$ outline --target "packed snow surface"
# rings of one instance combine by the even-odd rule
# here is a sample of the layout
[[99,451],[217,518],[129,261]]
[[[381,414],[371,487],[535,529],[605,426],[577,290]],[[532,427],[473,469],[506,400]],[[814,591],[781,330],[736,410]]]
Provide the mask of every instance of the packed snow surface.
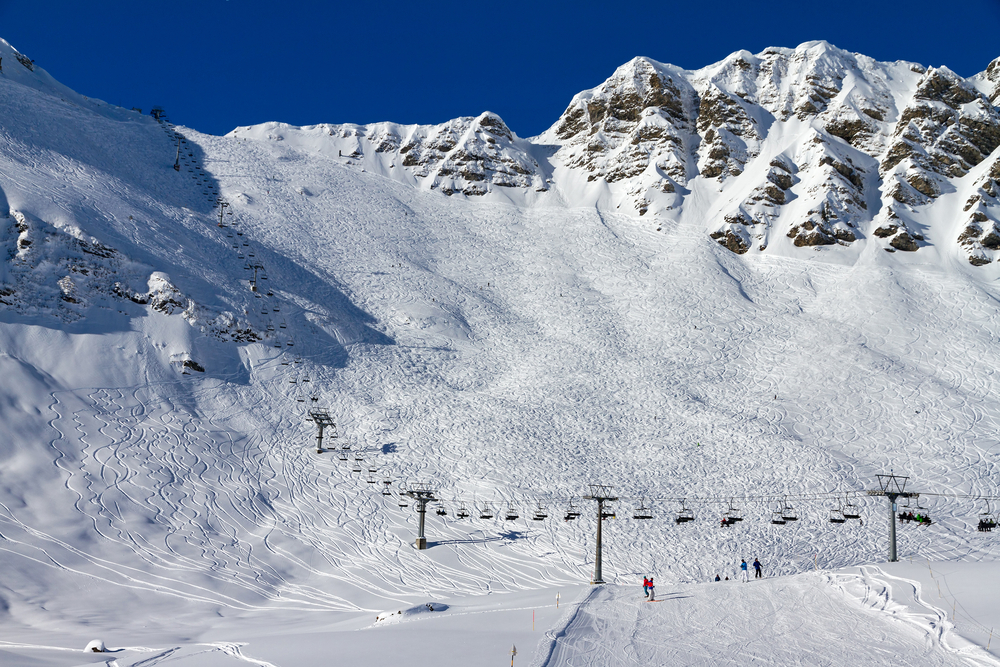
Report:
[[[0,581],[0,663],[15,665],[308,665],[343,655],[349,664],[381,664],[424,656],[440,665],[505,664],[515,643],[519,664],[575,665],[795,663],[855,664],[988,662],[989,629],[1000,624],[983,582],[996,580],[999,532],[977,532],[981,512],[996,512],[997,487],[1000,366],[997,272],[933,250],[892,254],[875,245],[736,255],[707,236],[705,222],[725,208],[718,182],[695,175],[687,182],[683,211],[652,225],[602,203],[598,184],[522,197],[452,197],[391,177],[318,140],[206,136],[65,91],[40,69],[18,65],[5,41],[0,91],[0,237],[7,250],[0,273]],[[885,567],[887,503],[865,494],[888,471],[909,476],[913,511],[930,513],[932,526],[899,525],[900,565]],[[486,114],[455,126],[490,150],[497,166],[541,188],[552,174],[510,152],[528,146]],[[615,517],[604,522],[604,587],[592,588],[595,505],[581,498],[592,482],[613,486]],[[431,485],[447,514],[429,506],[426,551],[413,549],[417,515],[399,491]],[[756,556],[766,565],[765,582],[710,584]],[[319,455],[307,409],[326,408],[335,423]],[[659,601],[642,603],[637,581],[654,574]],[[863,518],[833,525],[827,518],[850,504]],[[84,655],[80,647],[100,635],[111,653]],[[790,507],[800,520],[772,525],[772,512]],[[696,521],[674,523],[683,501]],[[631,518],[639,505],[652,510],[652,521]],[[571,504],[580,507],[580,519],[562,520]],[[745,519],[721,528],[727,510]]]

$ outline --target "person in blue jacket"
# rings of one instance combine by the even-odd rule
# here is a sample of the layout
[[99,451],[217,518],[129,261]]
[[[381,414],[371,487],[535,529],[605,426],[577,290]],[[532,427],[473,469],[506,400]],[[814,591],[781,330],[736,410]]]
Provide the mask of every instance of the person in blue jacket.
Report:
[[748,582],[748,566],[744,558],[743,560],[742,558],[740,567],[741,571],[741,578],[743,582]]
[[755,578],[762,578],[762,565],[756,557],[753,563],[753,566],[755,570]]

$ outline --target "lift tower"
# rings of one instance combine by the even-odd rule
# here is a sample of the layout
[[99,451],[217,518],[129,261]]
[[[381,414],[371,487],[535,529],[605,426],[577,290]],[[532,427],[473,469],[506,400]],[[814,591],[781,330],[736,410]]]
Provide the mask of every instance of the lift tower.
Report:
[[597,516],[597,524],[596,547],[594,577],[591,584],[601,584],[605,583],[602,576],[602,521],[605,516],[604,503],[619,500],[612,494],[612,487],[603,485],[590,485],[590,493],[584,496],[584,500],[593,500],[597,502],[598,511]]
[[404,493],[414,499],[417,504],[417,511],[419,515],[419,524],[418,535],[414,545],[419,550],[423,550],[427,548],[425,533],[426,504],[437,500],[434,489],[425,483],[420,483]]
[[905,487],[909,478],[905,476],[897,476],[891,473],[887,475],[883,474],[876,475],[880,489],[867,491],[869,496],[881,496],[889,498],[889,557],[888,562],[897,562],[896,521],[897,506],[896,502],[898,498],[919,498],[919,493],[905,491]]
[[327,409],[318,408],[311,408],[308,413],[307,420],[314,422],[317,428],[317,454],[323,453],[323,448],[322,444],[324,431],[325,427],[332,427],[334,431],[331,437],[336,438],[336,426]]

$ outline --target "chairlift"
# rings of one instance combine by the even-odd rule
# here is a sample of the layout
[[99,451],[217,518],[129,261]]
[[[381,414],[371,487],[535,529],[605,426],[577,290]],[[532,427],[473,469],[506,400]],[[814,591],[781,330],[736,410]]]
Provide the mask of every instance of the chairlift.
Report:
[[580,516],[580,512],[578,508],[571,502],[570,502],[568,507],[564,515],[564,521],[571,521],[576,519]]
[[400,493],[398,497],[398,508],[407,508],[409,505],[407,498],[403,493]]
[[287,326],[285,320],[281,320],[283,321],[279,324],[279,328],[283,329],[287,328]]
[[347,461],[348,459],[347,452],[339,449],[338,453],[338,457],[340,461]]
[[980,532],[991,532],[997,525],[997,521],[994,515],[989,514],[988,511],[980,515],[977,530]]
[[694,521],[694,511],[686,507],[684,498],[681,502],[681,507],[675,519],[675,523],[679,525],[680,524]]
[[786,525],[786,520],[782,517],[782,513],[779,509],[772,512],[771,523],[777,525]]
[[641,502],[639,506],[635,509],[633,515],[633,519],[640,520],[648,520],[654,518],[651,509],[646,506],[644,502]]
[[479,519],[492,519],[494,515],[491,507],[489,503],[484,503],[479,515]]
[[848,497],[848,502],[844,505],[842,513],[845,519],[861,519],[860,511],[859,507],[855,504],[851,502]]
[[504,518],[507,521],[513,521],[518,519],[519,515],[515,508],[511,505],[508,505]]
[[788,503],[786,498],[783,503],[783,507],[781,511],[781,516],[786,522],[791,521],[796,521],[799,519],[798,514],[794,508]]
[[456,513],[456,518],[460,519],[464,519],[469,517],[470,515],[464,503],[460,507]]
[[289,339],[287,343],[287,347],[292,347],[294,344],[292,339]]
[[828,522],[836,524],[842,524],[846,522],[846,519],[841,508],[830,510]]
[[613,507],[608,506],[603,508],[600,515],[600,519],[612,519],[617,518]]
[[374,475],[370,473],[366,481],[370,484],[374,484],[378,482],[377,481],[374,477]]
[[362,468],[360,463],[356,460],[352,467],[352,472],[358,473],[362,472]]
[[383,488],[381,492],[382,496],[392,496],[391,486],[392,482],[390,478],[386,478],[383,482]]
[[728,508],[724,514],[728,519],[732,523],[739,522],[743,521],[743,517],[741,512],[739,508],[735,507],[732,500],[729,503]]
[[439,503],[435,508],[435,514],[438,516],[447,516],[448,513],[444,505]]
[[540,502],[535,509],[531,519],[534,521],[542,521],[548,518],[548,513],[544,506]]

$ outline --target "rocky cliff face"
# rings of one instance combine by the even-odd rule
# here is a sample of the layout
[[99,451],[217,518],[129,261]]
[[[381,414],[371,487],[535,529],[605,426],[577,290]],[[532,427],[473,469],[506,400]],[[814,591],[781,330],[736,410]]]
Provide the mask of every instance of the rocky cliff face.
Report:
[[[756,55],[741,51],[703,70],[686,71],[640,58],[622,67],[600,87],[577,95],[557,123],[539,139],[560,145],[553,159],[566,169],[586,173],[588,180],[619,184],[617,195],[639,213],[674,217],[683,209],[688,186],[695,177],[718,183],[717,191],[736,194],[707,221],[709,235],[736,254],[791,241],[792,247],[847,246],[865,240],[882,245],[888,251],[916,251],[927,244],[956,242],[936,234],[933,241],[925,237],[926,213],[942,195],[967,187],[966,177],[1000,147],[1000,58],[974,79],[966,80],[946,68],[928,69],[914,63],[883,63],[815,41],[793,49],[768,49]],[[993,218],[989,178],[982,177],[969,226],[962,229],[960,242],[973,265],[994,260],[995,243],[984,225]],[[672,198],[651,197],[651,193],[670,193]]]
[[[594,205],[634,214],[659,228],[663,222],[697,215],[710,237],[733,252],[802,252],[811,248],[860,248],[871,243],[889,252],[914,252],[930,245],[955,248],[975,267],[1000,260],[996,167],[1000,159],[1000,57],[974,78],[965,79],[944,67],[931,69],[909,62],[883,63],[816,41],[792,49],[770,48],[758,54],[741,51],[703,69],[690,71],[638,57],[620,67],[600,86],[577,94],[551,129],[529,141],[516,137],[494,113],[433,126],[331,125],[297,128],[272,124],[237,130],[237,135],[282,140],[336,154],[340,160],[453,196],[488,197],[502,193],[506,199],[529,205],[540,199],[559,198],[567,205]],[[956,196],[962,199],[961,226],[953,224]]]

